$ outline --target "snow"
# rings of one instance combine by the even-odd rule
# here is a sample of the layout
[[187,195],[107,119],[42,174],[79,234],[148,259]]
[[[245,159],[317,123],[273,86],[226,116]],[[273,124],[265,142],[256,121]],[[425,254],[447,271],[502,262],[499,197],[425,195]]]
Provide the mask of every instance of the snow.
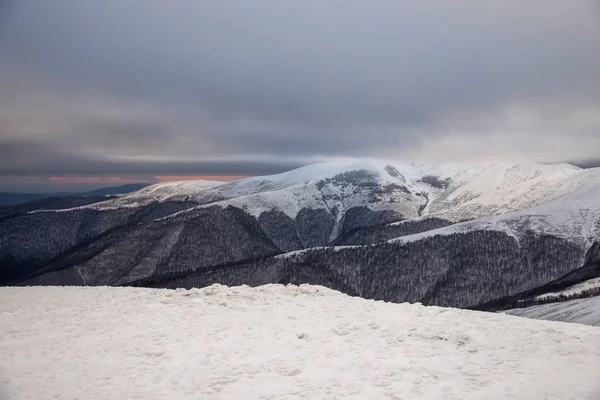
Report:
[[170,200],[186,200],[199,193],[213,190],[226,184],[226,182],[202,180],[189,180],[187,181],[178,181],[155,184],[144,188],[140,190],[126,195],[119,198],[100,203],[96,203],[90,208],[103,209],[117,207],[124,207],[129,204],[144,205],[150,204],[156,202],[162,202]]
[[[108,201],[109,202],[103,202],[95,203],[95,207],[93,209],[101,211],[114,210],[125,208],[135,208],[140,207],[139,203],[135,202],[119,205],[112,205],[112,202]],[[29,211],[28,214],[43,213],[53,213],[68,212],[76,210],[92,208],[87,205],[81,206],[69,208],[45,210],[46,209],[35,210]],[[111,205],[105,205],[106,203]]]
[[400,243],[404,244],[418,241],[430,238],[436,236],[449,235],[476,230],[483,230],[492,228],[491,224],[480,221],[469,221],[466,222],[455,224],[418,233],[404,236],[388,240],[387,243]]
[[[523,308],[513,309],[505,312],[509,314],[529,318],[555,321],[559,321],[576,323],[596,326],[600,326],[600,296],[590,298],[571,300],[562,302],[539,305]],[[596,345],[600,346],[600,343]]]
[[[531,208],[550,203],[554,207],[566,202],[576,208],[597,209],[597,200],[600,195],[600,169],[585,170],[567,164],[549,165],[534,163],[493,163],[419,164],[396,161],[372,160],[351,161],[313,164],[280,174],[241,179],[233,182],[189,181],[156,184],[119,198],[85,206],[81,208],[106,209],[128,206],[133,207],[172,200],[192,200],[201,205],[235,206],[244,209],[255,217],[268,210],[279,210],[294,219],[302,208],[338,210],[339,219],[350,207],[367,206],[373,210],[393,210],[402,214],[405,218],[436,217],[454,221],[472,220]],[[339,174],[358,170],[369,171],[381,188],[393,184],[404,186],[408,192],[384,193],[379,201],[375,201],[363,190],[357,190],[351,185],[347,188],[323,183]],[[448,187],[435,187],[422,181],[427,175],[448,182]],[[326,194],[339,194],[342,200],[325,200]],[[573,213],[563,212],[567,218]]]
[[[314,164],[276,175],[247,178],[228,183],[203,181],[172,182],[153,185],[123,197],[81,207],[103,210],[125,207],[138,207],[152,203],[172,200],[197,202],[198,206],[163,217],[167,219],[182,213],[187,213],[198,207],[231,206],[239,208],[256,217],[266,211],[279,211],[294,219],[302,209],[325,209],[335,216],[336,223],[329,239],[335,240],[341,228],[345,212],[354,207],[365,206],[374,211],[393,211],[408,221],[430,218],[441,218],[458,224],[419,235],[402,238],[405,242],[423,239],[436,234],[448,234],[477,229],[486,229],[502,231],[517,239],[525,231],[530,230],[567,239],[587,250],[600,236],[600,168],[582,169],[568,164],[548,165],[536,163],[416,164],[396,161],[360,160],[354,161]],[[357,170],[370,171],[374,183],[383,189],[391,185],[399,185],[407,190],[385,191],[374,198],[368,190],[352,183],[339,185],[328,180],[340,174]],[[448,187],[435,187],[423,181],[423,177],[433,177],[448,183]]]
[[[423,200],[414,198],[410,196],[392,205],[384,194],[382,203],[369,203],[370,195],[363,191],[355,191],[353,186],[346,188],[329,183],[319,187],[319,184],[342,173],[362,170],[371,172],[375,177],[376,182],[382,186],[395,183],[405,185],[410,189],[414,186],[402,176],[396,177],[391,176],[385,169],[388,165],[380,161],[369,160],[358,162],[341,162],[314,164],[276,175],[243,179],[232,183],[227,187],[222,188],[222,196],[226,199],[217,204],[224,206],[231,205],[245,210],[255,216],[259,216],[262,212],[274,209],[281,211],[293,219],[303,208],[332,210],[337,207],[339,220],[343,217],[343,213],[353,207],[368,205],[372,210],[385,209],[396,209],[405,215],[416,216],[419,205]],[[343,198],[342,200],[325,199],[327,194],[335,194]]]
[[215,188],[225,184],[226,182],[202,180],[188,180],[186,181],[178,181],[162,183],[149,186],[131,194],[131,198],[142,197],[150,197],[154,196],[158,198],[158,201],[164,201],[176,195],[194,193],[203,190]]
[[379,302],[350,297],[321,287],[268,285],[256,288],[241,287],[229,288],[217,285],[202,289],[180,290],[92,287],[52,287],[0,288],[0,397],[14,400],[31,399],[336,399],[344,398],[363,399],[598,399],[600,395],[600,329],[581,325],[531,320],[500,314]]
[[[130,203],[145,204],[159,201],[191,199],[203,204],[241,207],[257,217],[261,212],[273,209],[279,210],[294,218],[302,208],[332,208],[337,206],[339,211],[358,205],[367,205],[373,209],[396,209],[408,218],[416,218],[420,205],[425,205],[423,216],[439,217],[455,221],[480,218],[524,209],[568,196],[576,202],[578,193],[597,189],[600,184],[600,169],[584,170],[567,164],[549,165],[534,163],[416,164],[397,161],[360,160],[352,161],[314,164],[276,175],[247,178],[228,183],[201,181],[177,182],[157,184],[128,195],[101,203],[85,206],[92,208],[122,206]],[[365,170],[373,173],[380,185],[401,184],[409,190],[409,195],[395,194],[401,198],[382,196],[382,202],[368,202],[369,198],[362,198],[361,193],[351,192],[355,199],[350,204],[326,203],[323,199],[323,189],[316,185],[343,172]],[[448,188],[436,188],[421,181],[426,175],[450,182]],[[397,176],[389,172],[391,167],[398,172]],[[336,191],[342,190],[337,187],[329,189]]]
[[571,296],[580,294],[587,291],[600,288],[600,278],[593,278],[578,284],[569,287],[561,291],[557,292],[547,293],[536,297],[537,300],[542,300],[558,298],[561,296]]
[[[498,216],[499,209],[486,209],[488,216],[417,234],[390,240],[400,242],[410,242],[438,235],[446,235],[477,230],[490,230],[501,231],[518,240],[520,235],[529,230],[567,239],[579,245],[587,251],[594,242],[600,239],[600,169],[582,170],[561,170],[561,178],[551,184],[545,183],[543,190],[536,184],[525,189],[511,189],[512,194],[529,191],[529,193],[510,197],[515,200],[502,205],[502,213]],[[477,216],[483,210],[482,203],[478,203],[475,212],[464,212],[463,208],[473,204],[473,199],[460,206],[453,207],[429,216],[454,220],[467,219]],[[490,197],[489,192],[483,191],[485,199]],[[570,175],[568,171],[577,172],[576,176]],[[532,202],[541,204],[531,206]],[[517,211],[507,211],[513,208]]]

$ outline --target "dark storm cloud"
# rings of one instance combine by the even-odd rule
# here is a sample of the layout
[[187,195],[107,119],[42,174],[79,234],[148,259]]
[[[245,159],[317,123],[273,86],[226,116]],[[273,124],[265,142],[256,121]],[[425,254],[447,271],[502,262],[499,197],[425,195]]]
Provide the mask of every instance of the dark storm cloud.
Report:
[[303,163],[335,157],[363,156],[441,158],[483,156],[518,156],[547,161],[589,158],[600,143],[600,16],[596,1],[533,0],[477,1],[306,0],[302,1],[258,0],[181,1],[143,0],[20,0],[5,8],[0,28],[0,94],[0,143],[6,156],[0,162],[0,173],[78,173],[101,174],[138,173],[251,174],[278,171]]
[[41,175],[92,176],[97,175],[109,176],[126,174],[146,177],[152,177],[156,175],[185,175],[195,171],[199,171],[207,175],[236,175],[241,171],[245,171],[247,175],[256,175],[271,174],[295,168],[311,162],[300,158],[260,157],[247,156],[239,159],[235,157],[216,158],[211,156],[199,157],[143,157],[139,158],[134,155],[123,157],[113,157],[107,154],[81,155],[74,151],[57,149],[47,144],[14,140],[10,142],[0,143],[0,176]]

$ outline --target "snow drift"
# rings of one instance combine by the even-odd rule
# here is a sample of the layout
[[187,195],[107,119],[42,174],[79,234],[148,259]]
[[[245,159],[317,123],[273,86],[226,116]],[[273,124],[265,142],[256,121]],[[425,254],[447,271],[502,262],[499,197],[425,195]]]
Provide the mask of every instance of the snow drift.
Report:
[[229,288],[217,285],[198,290],[168,290],[96,287],[50,287],[0,288],[0,397],[13,400],[36,399],[255,399],[501,399],[558,399],[597,400],[600,395],[600,329],[582,325],[530,320],[507,315],[406,304],[395,304],[350,297],[322,287],[269,285],[257,288],[239,287]]

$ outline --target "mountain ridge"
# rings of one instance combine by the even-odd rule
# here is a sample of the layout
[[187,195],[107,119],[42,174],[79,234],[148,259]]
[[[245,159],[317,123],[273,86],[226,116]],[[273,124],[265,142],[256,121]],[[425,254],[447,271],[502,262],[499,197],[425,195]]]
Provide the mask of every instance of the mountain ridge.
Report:
[[[229,183],[198,181],[158,184],[106,201],[64,210],[39,210],[0,222],[0,276],[5,283],[32,284],[127,285],[166,287],[194,287],[215,284],[313,283],[369,298],[471,308],[527,292],[561,279],[600,257],[589,260],[588,253],[600,237],[600,169],[585,170],[568,165],[490,163],[471,166],[463,164],[442,165],[371,161],[365,162],[318,164],[271,176],[248,178]],[[53,227],[54,235],[50,236],[40,226]],[[586,272],[580,280],[597,278]]]
[[67,197],[83,197],[108,196],[124,194],[139,190],[149,185],[146,183],[135,183],[129,184],[100,188],[84,192],[60,192],[38,193],[5,192],[0,192],[0,206],[12,206],[45,199],[56,197],[62,198]]

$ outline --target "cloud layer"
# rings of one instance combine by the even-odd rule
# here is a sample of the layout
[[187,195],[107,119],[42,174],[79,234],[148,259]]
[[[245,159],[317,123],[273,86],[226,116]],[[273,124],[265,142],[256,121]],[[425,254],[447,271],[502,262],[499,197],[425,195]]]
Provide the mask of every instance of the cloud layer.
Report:
[[596,1],[532,0],[455,1],[277,0],[182,0],[170,3],[160,0],[22,0],[4,3],[0,15],[0,175],[249,175],[275,172],[311,162],[350,157],[372,157],[426,159],[528,159],[546,162],[595,159],[600,145],[600,8]]

